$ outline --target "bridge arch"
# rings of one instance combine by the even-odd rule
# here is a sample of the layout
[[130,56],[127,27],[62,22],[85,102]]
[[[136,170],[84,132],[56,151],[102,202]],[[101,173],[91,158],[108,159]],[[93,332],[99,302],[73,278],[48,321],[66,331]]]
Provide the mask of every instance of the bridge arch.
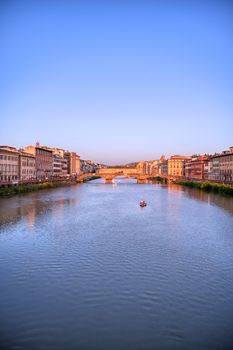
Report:
[[[105,179],[105,183],[112,183],[114,178],[121,176],[127,178],[135,178],[137,181],[137,183],[145,183],[145,181],[153,177],[155,177],[151,174],[144,174],[139,171],[139,169],[135,168],[121,167],[123,168],[117,167],[113,168],[109,167],[111,168],[103,168],[99,169],[94,173],[86,173],[82,174],[77,177],[77,181],[81,182],[88,178],[95,176]],[[158,175],[161,177],[165,178],[169,181],[172,181],[171,176],[165,175]]]

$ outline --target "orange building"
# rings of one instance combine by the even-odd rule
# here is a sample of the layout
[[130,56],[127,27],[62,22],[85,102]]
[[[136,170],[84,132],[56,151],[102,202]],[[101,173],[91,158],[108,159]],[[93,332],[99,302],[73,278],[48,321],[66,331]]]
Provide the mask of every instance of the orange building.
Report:
[[185,163],[185,177],[192,179],[200,179],[200,180],[209,178],[208,177],[208,160],[209,160],[207,156],[200,156],[193,158]]

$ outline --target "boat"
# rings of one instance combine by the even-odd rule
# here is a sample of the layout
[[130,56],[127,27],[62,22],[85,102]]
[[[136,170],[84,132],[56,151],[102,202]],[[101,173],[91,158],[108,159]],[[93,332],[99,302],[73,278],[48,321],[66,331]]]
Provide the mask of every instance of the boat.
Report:
[[141,200],[139,205],[142,207],[148,206],[147,205],[147,203],[143,200]]

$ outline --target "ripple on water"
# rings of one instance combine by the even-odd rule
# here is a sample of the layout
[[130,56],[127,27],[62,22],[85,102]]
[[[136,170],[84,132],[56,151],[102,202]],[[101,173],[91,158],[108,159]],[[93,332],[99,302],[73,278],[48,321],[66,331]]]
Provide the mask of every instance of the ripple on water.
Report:
[[[139,185],[133,184],[109,186],[99,183],[89,183],[82,186],[35,194],[23,197],[16,203],[5,201],[0,213],[0,261],[1,265],[0,332],[4,348],[43,349],[123,349],[221,349],[233,339],[233,234],[233,217],[230,209],[226,211],[210,202],[210,197],[196,198],[196,192],[191,192],[151,185]],[[150,205],[144,210],[140,209],[137,202],[144,197]],[[220,204],[226,209],[226,201]]]

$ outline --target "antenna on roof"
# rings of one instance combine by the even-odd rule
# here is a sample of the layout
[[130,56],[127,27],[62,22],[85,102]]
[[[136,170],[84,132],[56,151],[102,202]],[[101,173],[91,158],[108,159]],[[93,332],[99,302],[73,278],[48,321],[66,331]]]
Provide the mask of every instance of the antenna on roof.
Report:
[[36,147],[40,147],[40,142],[38,140],[36,143]]

